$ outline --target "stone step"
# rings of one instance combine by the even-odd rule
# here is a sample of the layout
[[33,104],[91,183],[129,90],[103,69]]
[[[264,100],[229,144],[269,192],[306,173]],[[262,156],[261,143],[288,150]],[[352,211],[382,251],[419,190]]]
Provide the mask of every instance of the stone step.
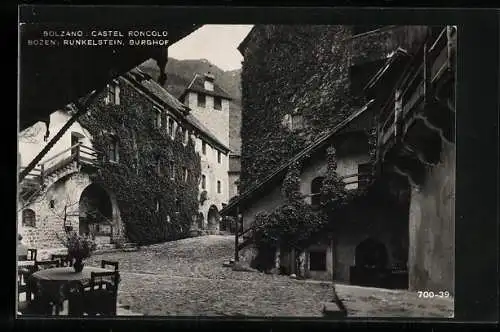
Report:
[[135,243],[124,243],[122,246],[122,248],[136,248],[139,246]]

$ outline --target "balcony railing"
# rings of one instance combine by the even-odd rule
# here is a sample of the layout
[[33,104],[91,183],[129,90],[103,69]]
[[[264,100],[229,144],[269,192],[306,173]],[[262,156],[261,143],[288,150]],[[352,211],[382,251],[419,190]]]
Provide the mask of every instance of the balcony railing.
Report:
[[396,87],[392,96],[382,108],[380,114],[379,137],[379,145],[383,149],[392,141],[401,135],[411,124],[416,115],[423,110],[435,84],[446,71],[452,69],[451,56],[451,52],[448,46],[448,28],[444,28],[437,36],[432,36],[424,42],[410,61],[407,71],[403,75]]
[[[44,183],[46,177],[68,165],[76,161],[77,165],[94,165],[100,156],[100,152],[92,148],[79,143],[78,143],[62,151],[47,159],[39,164],[27,175],[23,181],[23,187],[27,188],[30,187],[36,187]],[[22,166],[21,170],[25,168]]]

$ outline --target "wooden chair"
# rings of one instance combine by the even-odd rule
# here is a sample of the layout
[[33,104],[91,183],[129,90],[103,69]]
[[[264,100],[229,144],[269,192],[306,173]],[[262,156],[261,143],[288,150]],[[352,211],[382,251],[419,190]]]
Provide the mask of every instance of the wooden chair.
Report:
[[73,261],[69,257],[67,254],[52,254],[51,256],[51,260],[58,260],[59,262],[59,267],[70,267],[73,265]]
[[86,314],[89,316],[116,316],[118,287],[120,280],[120,276],[118,271],[108,272],[91,272],[91,279],[89,284],[81,287],[76,292],[71,292],[68,301],[68,314],[71,316],[82,316]]
[[35,261],[34,267],[35,265],[35,271],[38,271],[51,268],[55,268],[60,267],[60,261],[58,260],[47,260],[43,261]]
[[35,287],[31,290],[35,296],[31,301],[22,302],[18,304],[18,311],[23,315],[45,316],[49,316],[53,314],[55,309],[56,315],[60,309],[60,305],[56,303],[40,290]]
[[119,263],[115,261],[101,260],[101,268],[105,269],[107,266],[111,266],[114,267],[114,271],[119,271],[119,267],[118,269]]
[[37,249],[31,248],[29,249],[27,249],[27,260],[34,261],[38,260],[37,259]]
[[34,266],[29,266],[27,267],[18,267],[17,279],[18,293],[18,302],[20,301],[19,297],[21,293],[26,293],[26,300],[27,302],[31,301],[31,296],[32,294],[30,285],[28,280],[31,275],[34,271]]
[[[38,267],[32,266],[22,267],[18,267],[18,313],[25,315],[33,315],[39,314],[44,315],[51,314],[52,310],[52,306],[50,302],[46,300],[43,294],[39,294],[39,291],[36,286],[29,277],[36,271]],[[26,301],[19,301],[19,295],[24,292],[26,293]]]

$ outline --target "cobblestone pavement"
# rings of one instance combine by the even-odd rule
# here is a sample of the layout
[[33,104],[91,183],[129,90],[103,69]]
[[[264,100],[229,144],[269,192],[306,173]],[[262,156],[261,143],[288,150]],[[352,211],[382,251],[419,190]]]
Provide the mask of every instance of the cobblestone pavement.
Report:
[[[98,266],[101,259],[115,260],[119,261],[122,278],[119,293],[119,303],[131,310],[145,315],[232,316],[246,315],[253,316],[321,316],[322,303],[332,300],[332,291],[331,284],[327,282],[305,281],[293,280],[286,276],[265,274],[256,272],[238,272],[222,266],[222,263],[232,257],[234,248],[234,237],[213,235],[187,239],[144,247],[135,252],[118,252],[95,255],[87,260],[87,264]],[[448,317],[453,314],[453,300],[428,300],[418,299],[415,293],[403,291],[394,291],[344,285],[336,285],[337,291],[349,310],[349,316],[407,316]]]

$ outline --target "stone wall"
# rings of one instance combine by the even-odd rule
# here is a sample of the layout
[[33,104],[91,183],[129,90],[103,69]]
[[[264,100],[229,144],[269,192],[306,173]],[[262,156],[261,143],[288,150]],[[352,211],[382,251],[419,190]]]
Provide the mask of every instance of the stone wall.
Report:
[[[207,191],[207,200],[199,204],[199,212],[203,213],[204,218],[203,225],[204,229],[207,225],[208,211],[211,205],[216,206],[218,210],[221,210],[223,203],[227,204],[229,199],[229,191],[230,185],[228,172],[229,166],[229,159],[228,155],[223,153],[206,143],[206,153],[202,154],[202,141],[200,137],[196,141],[195,149],[201,158],[201,175],[205,175],[206,179],[206,188],[203,190],[201,180],[199,184],[199,192]],[[221,185],[221,192],[217,192],[217,181],[220,181]],[[220,152],[221,156],[221,163],[219,163],[217,155]]]
[[[23,242],[30,248],[37,248],[40,252],[57,253],[65,250],[58,238],[65,236],[64,223],[64,218],[66,215],[66,223],[72,226],[75,231],[79,231],[79,204],[82,193],[92,182],[86,173],[78,172],[63,178],[57,181],[40,194],[33,202],[24,206],[18,213],[18,231],[23,237]],[[120,238],[124,238],[125,234],[118,207],[115,201],[111,195],[114,228],[113,240]],[[34,227],[26,226],[22,224],[22,211],[29,208],[35,212],[36,219]],[[51,201],[53,201],[54,207],[51,209]]]
[[206,94],[206,102],[205,107],[198,107],[197,102],[197,92],[190,92],[186,100],[188,105],[192,109],[191,113],[218,138],[221,142],[227,146],[229,146],[229,101],[226,99],[222,99],[222,110],[216,110],[213,108],[214,102],[214,97]]
[[455,260],[454,248],[455,238],[454,234],[455,208],[455,146],[444,142],[440,163],[429,170],[424,184],[419,188],[412,188],[411,197],[409,225],[410,229],[410,243],[409,260],[410,290],[419,290],[447,291],[453,294],[454,290]]

